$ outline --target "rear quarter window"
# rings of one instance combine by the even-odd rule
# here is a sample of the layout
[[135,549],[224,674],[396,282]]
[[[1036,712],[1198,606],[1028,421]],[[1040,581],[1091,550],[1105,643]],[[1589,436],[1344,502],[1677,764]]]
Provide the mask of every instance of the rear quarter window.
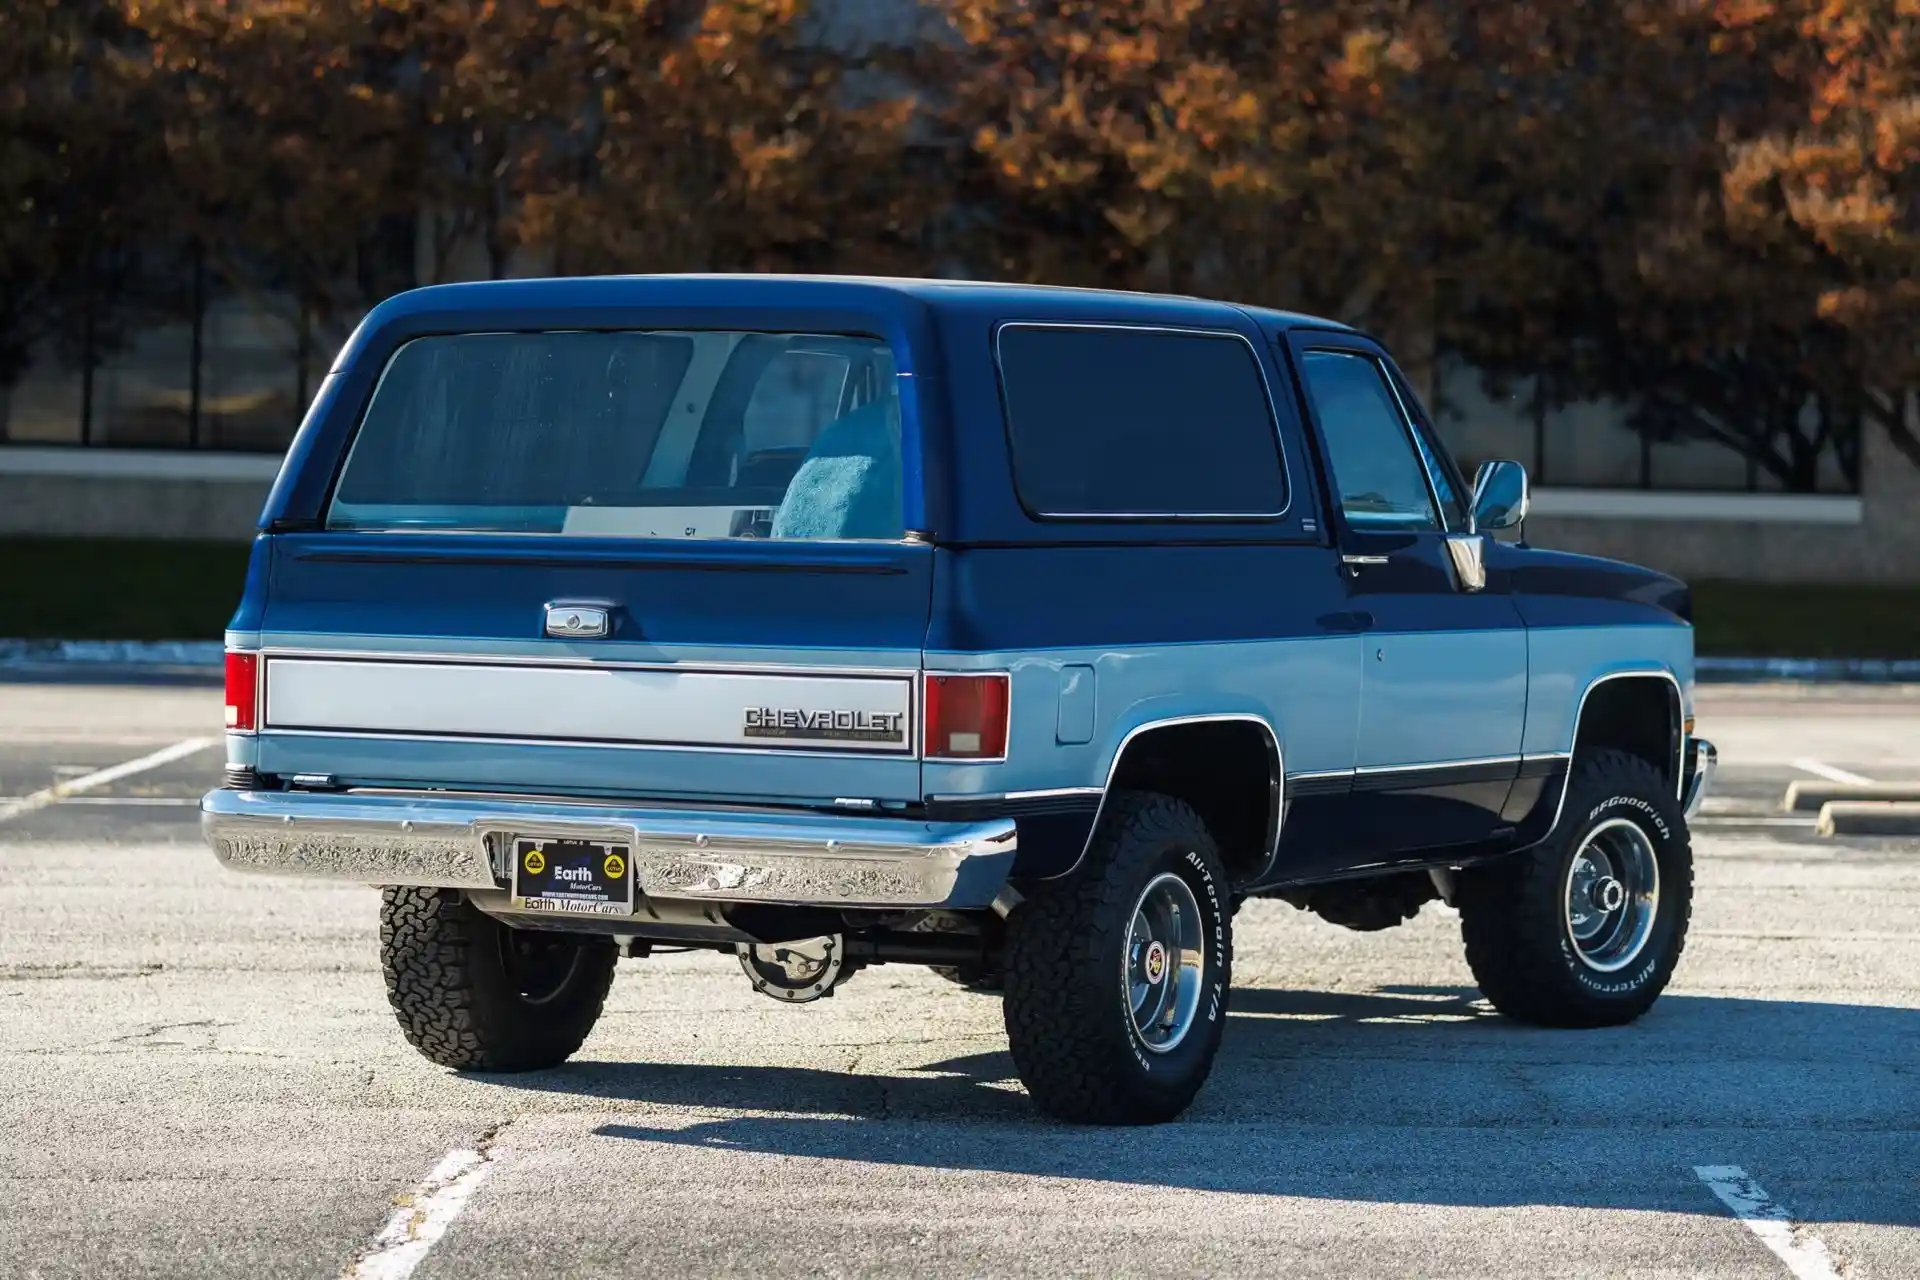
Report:
[[1275,518],[1288,506],[1287,481],[1267,385],[1251,344],[1237,335],[1116,327],[1055,326],[1013,323],[999,330],[997,350],[1016,489],[1025,509],[1041,518]]

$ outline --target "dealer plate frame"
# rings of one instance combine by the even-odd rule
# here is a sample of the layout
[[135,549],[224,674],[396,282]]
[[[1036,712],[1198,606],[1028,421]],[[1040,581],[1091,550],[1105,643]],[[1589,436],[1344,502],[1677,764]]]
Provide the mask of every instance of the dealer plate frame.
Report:
[[[598,918],[626,918],[635,915],[638,898],[632,839],[504,832],[509,856],[509,900],[513,910],[546,916]],[[555,893],[548,872],[576,862],[592,876],[587,883],[592,892],[571,896]],[[522,882],[525,875],[541,881],[530,895]],[[607,863],[619,859],[618,875],[612,874]],[[597,895],[604,889],[614,890],[604,898]]]

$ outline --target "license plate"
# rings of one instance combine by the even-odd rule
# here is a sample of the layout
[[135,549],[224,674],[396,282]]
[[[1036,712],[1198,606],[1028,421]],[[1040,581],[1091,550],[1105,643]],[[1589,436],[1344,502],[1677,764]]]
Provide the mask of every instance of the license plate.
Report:
[[630,845],[580,840],[517,838],[514,843],[512,903],[517,908],[529,911],[597,915],[631,915],[635,906]]

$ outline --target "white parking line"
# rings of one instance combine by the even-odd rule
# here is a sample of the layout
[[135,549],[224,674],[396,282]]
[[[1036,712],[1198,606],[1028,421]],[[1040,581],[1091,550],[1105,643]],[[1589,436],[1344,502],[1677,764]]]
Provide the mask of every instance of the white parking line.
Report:
[[489,1173],[496,1155],[490,1148],[491,1133],[475,1148],[460,1148],[450,1151],[415,1189],[395,1200],[398,1206],[381,1231],[370,1240],[360,1256],[343,1271],[341,1280],[403,1280],[412,1274],[451,1225]]
[[69,798],[61,803],[85,806],[112,807],[120,806],[133,807],[197,807],[201,802],[200,797],[104,796],[81,796]]
[[197,736],[129,761],[64,781],[25,796],[0,803],[0,823],[24,815],[96,787],[190,756],[215,744],[218,739]]
[[1696,1166],[1693,1171],[1735,1215],[1770,1250],[1783,1261],[1797,1280],[1838,1280],[1840,1273],[1821,1239],[1804,1230],[1796,1231],[1786,1211],[1765,1192],[1742,1168],[1735,1166]]
[[[200,803],[199,797],[139,797],[117,796],[69,796],[62,800],[62,804],[102,807],[173,807],[196,806]],[[0,797],[0,806],[12,804],[25,797]]]
[[1864,776],[1826,764],[1810,757],[1800,757],[1791,762],[1792,767],[1815,775],[1833,782],[1854,785],[1870,785],[1874,780]]

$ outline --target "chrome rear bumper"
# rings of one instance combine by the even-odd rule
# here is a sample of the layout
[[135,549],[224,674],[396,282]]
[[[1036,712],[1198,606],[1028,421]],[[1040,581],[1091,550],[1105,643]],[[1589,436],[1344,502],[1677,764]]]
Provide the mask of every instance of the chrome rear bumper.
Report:
[[223,790],[210,791],[201,802],[203,833],[222,864],[237,871],[374,884],[493,890],[504,887],[507,852],[516,836],[595,839],[631,843],[636,887],[644,897],[716,903],[755,903],[886,908],[973,908],[989,906],[1004,884],[1017,850],[1013,820],[947,823],[758,810],[708,810],[403,792],[288,792]]
[[1703,739],[1689,738],[1685,754],[1685,774],[1683,794],[1685,816],[1691,818],[1698,813],[1710,789],[1717,766],[1717,752],[1713,744]]

